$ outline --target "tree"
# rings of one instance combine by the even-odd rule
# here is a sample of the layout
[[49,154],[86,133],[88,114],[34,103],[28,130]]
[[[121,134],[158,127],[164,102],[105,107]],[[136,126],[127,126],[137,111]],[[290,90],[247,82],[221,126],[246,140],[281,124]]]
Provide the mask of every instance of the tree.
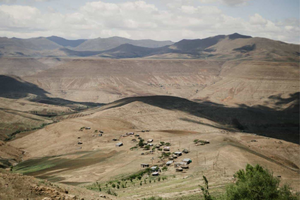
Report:
[[205,185],[206,186],[200,186],[201,189],[205,200],[213,200],[213,199],[210,194],[208,190],[209,189],[208,182],[207,178],[204,176],[203,177]]
[[225,194],[227,200],[235,200],[239,199],[244,200],[271,200],[269,199],[276,200],[296,200],[297,198],[290,192],[290,188],[286,185],[280,188],[279,185],[280,181],[278,177],[273,177],[273,174],[269,170],[262,168],[260,165],[252,166],[247,163],[246,170],[240,170],[233,176],[237,179],[235,184],[230,185],[226,190],[226,196]]
[[99,191],[101,192],[101,186],[96,180],[96,184],[97,186]]
[[141,147],[145,146],[144,145],[144,140],[142,139],[140,139],[138,145]]

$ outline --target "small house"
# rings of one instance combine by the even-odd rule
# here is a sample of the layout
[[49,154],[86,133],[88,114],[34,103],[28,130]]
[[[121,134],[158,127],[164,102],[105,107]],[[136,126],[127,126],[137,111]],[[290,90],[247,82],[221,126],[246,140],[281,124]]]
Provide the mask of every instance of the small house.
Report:
[[153,144],[151,143],[147,144],[150,146],[153,146]]
[[115,145],[118,147],[120,147],[124,145],[122,144],[124,143],[120,142]]
[[148,139],[147,142],[149,143],[153,142],[153,139]]
[[149,164],[141,164],[141,166],[142,168],[149,167]]
[[115,138],[113,139],[111,140],[113,141],[117,141],[119,140]]
[[180,156],[182,155],[182,152],[174,152],[175,155]]
[[182,152],[186,154],[189,153],[189,150],[185,149],[182,151]]
[[154,172],[153,171],[152,176],[159,176],[159,172]]
[[81,145],[83,143],[79,141],[78,140],[78,144]]
[[139,137],[138,133],[137,135],[136,133],[135,137]]
[[170,147],[168,146],[166,146],[162,149],[165,151],[170,151]]
[[90,130],[92,128],[88,127],[85,127],[86,130]]
[[171,161],[169,161],[165,164],[168,166],[172,164],[173,163],[172,159]]
[[129,132],[125,134],[128,136],[133,135],[134,135],[134,132]]
[[102,133],[97,135],[100,137],[102,136]]
[[184,158],[186,159],[181,160],[187,164],[189,164],[193,161],[192,160],[188,158]]
[[177,162],[173,164],[175,165],[174,166],[175,168],[185,165],[187,163],[181,162]]
[[180,172],[184,170],[180,167],[175,169],[177,170],[175,171]]
[[187,165],[182,165],[181,168],[184,169],[189,169],[189,166]]
[[151,168],[152,171],[157,171],[159,169],[158,166],[154,166],[152,167]]

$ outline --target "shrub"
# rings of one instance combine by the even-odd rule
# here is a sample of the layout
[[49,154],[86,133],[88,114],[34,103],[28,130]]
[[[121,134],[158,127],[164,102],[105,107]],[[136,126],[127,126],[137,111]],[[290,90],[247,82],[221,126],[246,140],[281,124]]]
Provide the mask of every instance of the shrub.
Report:
[[168,157],[172,154],[169,152],[165,153],[167,152],[162,152],[162,157]]
[[107,195],[108,194],[112,195],[117,196],[117,193],[110,189],[108,189],[107,191]]
[[[272,176],[274,175],[268,170],[263,168],[259,165],[254,166],[247,164],[246,169],[244,170],[240,170],[233,175],[237,179],[235,184],[231,184],[226,188],[226,192],[221,199],[230,200],[240,200],[238,199],[245,200],[297,200],[297,197],[290,192],[290,187],[286,185],[279,187],[280,179]],[[209,193],[208,188],[208,182],[205,176],[202,176],[205,182],[205,186],[200,186],[204,196],[205,200],[211,200],[215,199]]]
[[131,147],[130,150],[131,150],[137,149],[137,146],[133,146],[135,147]]
[[148,145],[147,144],[144,148],[146,149],[144,150],[150,150],[150,146]]
[[141,138],[138,144],[141,148],[142,147],[144,146],[144,140],[142,139]]
[[144,198],[141,200],[163,200],[162,197],[150,197],[148,198]]
[[272,176],[274,175],[267,169],[263,169],[260,165],[252,166],[247,163],[246,170],[239,170],[234,176],[237,180],[235,184],[229,186],[226,190],[226,200],[245,199],[251,199],[266,200],[270,199],[279,200],[296,200],[297,198],[290,193],[290,188],[286,185],[279,187],[280,179]]

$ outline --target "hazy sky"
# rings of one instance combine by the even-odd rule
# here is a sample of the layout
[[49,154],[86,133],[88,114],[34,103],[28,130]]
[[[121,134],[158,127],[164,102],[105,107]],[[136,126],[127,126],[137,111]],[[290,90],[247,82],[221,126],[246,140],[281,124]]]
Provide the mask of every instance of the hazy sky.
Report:
[[168,40],[177,41],[184,38],[187,39],[202,38],[222,34],[230,34],[236,32],[243,34],[260,37],[265,37],[277,40],[294,43],[300,43],[299,6],[299,0],[150,0],[137,1],[127,0],[104,0],[100,1],[76,0],[0,0],[0,36],[26,38],[32,37],[56,35],[70,39],[119,36],[134,39],[143,39]]

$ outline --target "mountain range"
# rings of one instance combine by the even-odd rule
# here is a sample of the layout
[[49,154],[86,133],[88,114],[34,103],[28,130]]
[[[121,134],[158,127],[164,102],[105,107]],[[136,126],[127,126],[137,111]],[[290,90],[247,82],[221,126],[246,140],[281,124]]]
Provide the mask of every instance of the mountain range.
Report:
[[227,60],[236,59],[278,61],[286,60],[291,61],[299,61],[300,50],[298,45],[285,43],[280,41],[276,41],[265,38],[253,37],[236,33],[229,35],[219,35],[202,39],[184,39],[175,43],[168,41],[140,40],[135,40],[119,37],[89,39],[69,40],[56,36],[25,39],[0,37],[0,56],[5,57],[93,57],[116,58],[145,58],[168,59],[176,59],[180,58],[191,59],[216,59]]

